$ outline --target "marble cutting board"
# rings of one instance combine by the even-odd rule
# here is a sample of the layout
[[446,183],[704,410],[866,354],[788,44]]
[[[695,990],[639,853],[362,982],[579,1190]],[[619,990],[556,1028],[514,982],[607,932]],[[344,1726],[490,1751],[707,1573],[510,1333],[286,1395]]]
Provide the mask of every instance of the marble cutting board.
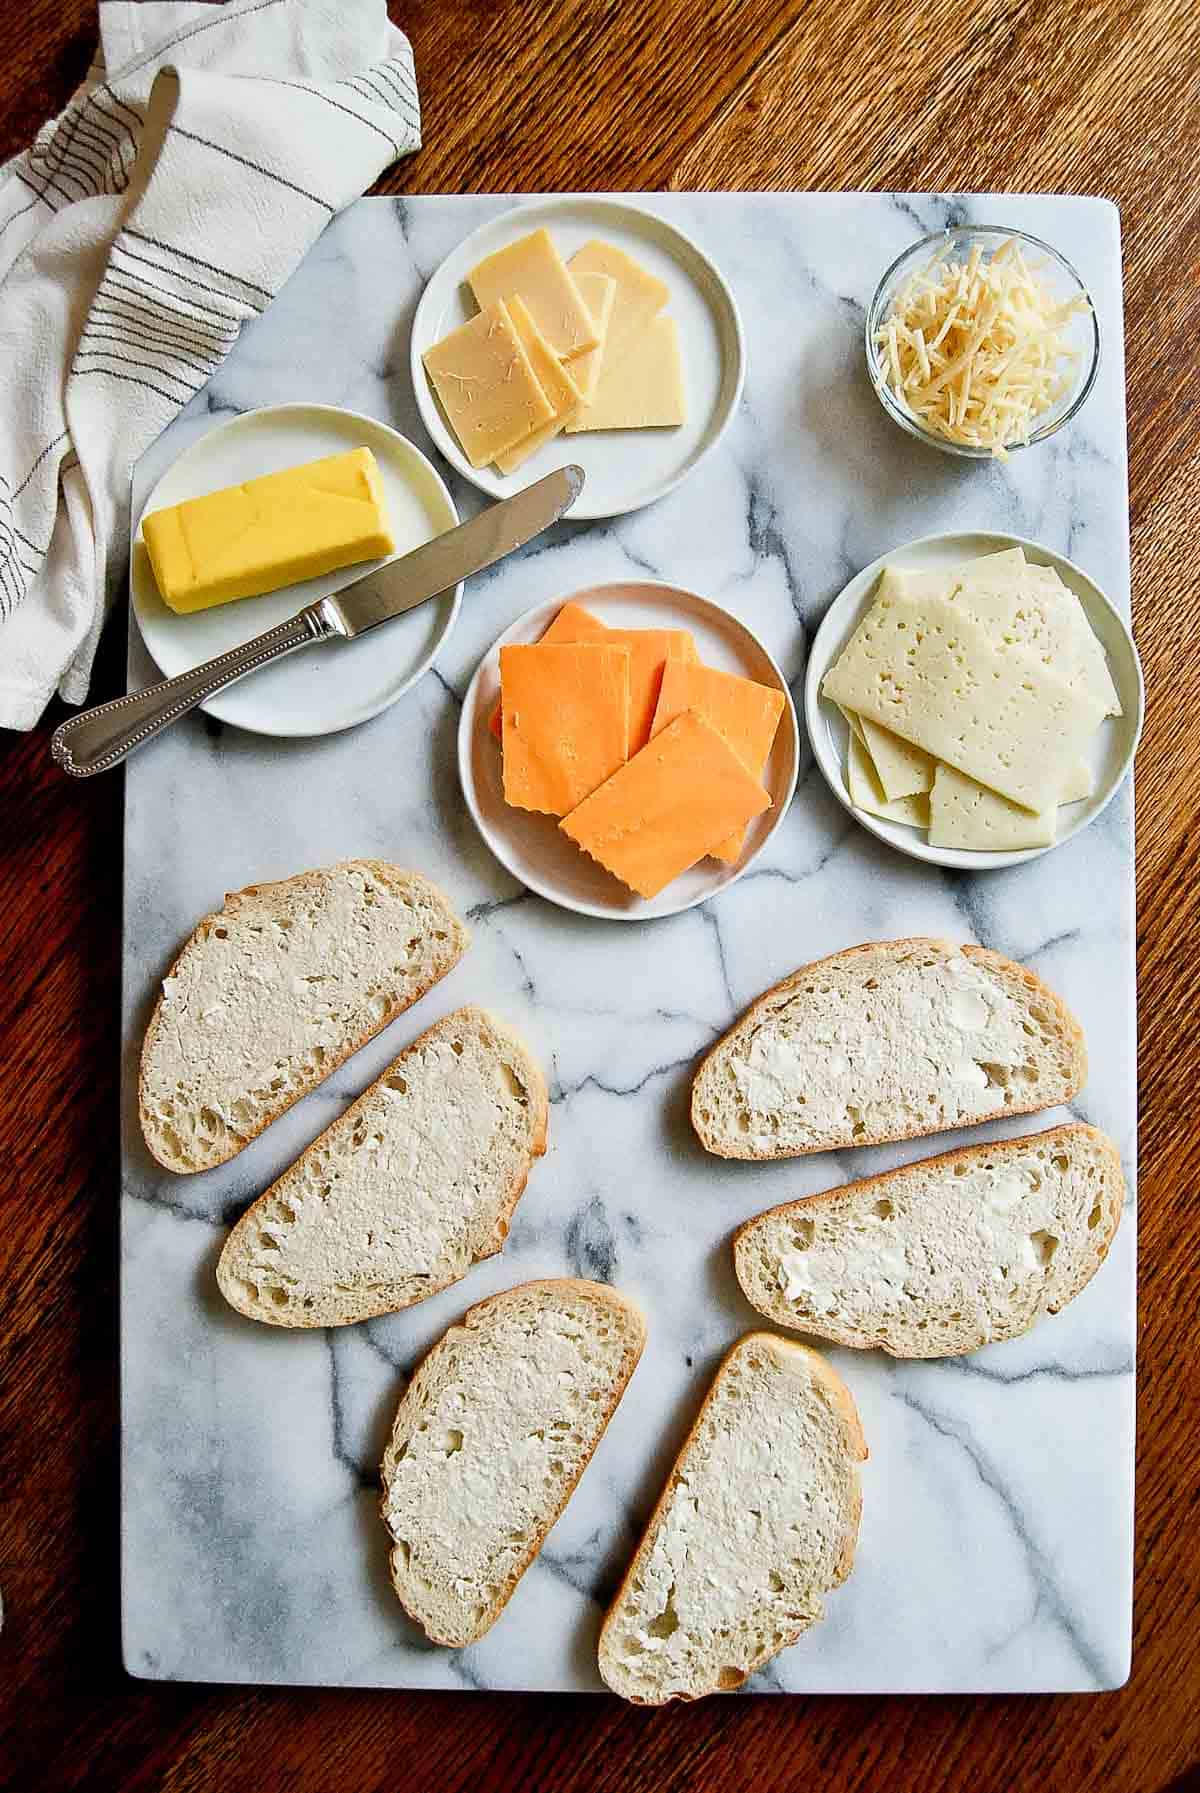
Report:
[[[659,194],[641,201],[695,235],[734,286],[750,350],[744,403],[718,452],[657,506],[609,524],[564,525],[469,586],[460,621],[433,671],[389,713],[350,733],[307,742],[267,741],[191,718],[129,764],[126,819],[122,1249],[123,1623],[125,1665],[137,1677],[207,1681],[538,1690],[594,1690],[598,1620],[721,1351],[756,1320],[732,1280],[727,1240],[737,1223],[768,1205],[980,1136],[1012,1134],[1068,1117],[1060,1110],[930,1142],[757,1166],[709,1160],[690,1137],[686,1099],[694,1060],[762,989],[801,962],[866,939],[930,932],[989,945],[1033,965],[1084,1021],[1092,1074],[1072,1113],[1112,1133],[1133,1182],[1135,1118],[1133,820],[1128,786],[1094,826],[1053,854],[1010,871],[948,876],[886,850],[835,805],[806,753],[792,811],[749,876],[709,904],[673,919],[622,927],[557,911],[514,885],[482,847],[465,812],[453,762],[460,695],[485,647],[523,609],[586,584],[642,574],[692,586],[746,618],[800,689],[807,638],[848,575],[886,550],[937,529],[1009,529],[1071,555],[1127,610],[1129,574],[1119,223],[1109,203],[1080,198]],[[1024,1338],[959,1360],[904,1365],[873,1354],[832,1353],[855,1394],[871,1449],[857,1567],[819,1625],[748,1684],[751,1692],[1097,1690],[1128,1675],[1131,1612],[1135,1227],[1131,1202],[1110,1258],[1077,1303]],[[292,1334],[256,1326],[223,1309],[212,1274],[225,1226],[420,1029],[467,999],[492,1006],[524,1032],[545,1065],[552,1094],[550,1147],[517,1211],[507,1250],[456,1287],[402,1315],[336,1331]],[[453,975],[235,1160],[215,1173],[178,1179],[151,1164],[135,1125],[136,1053],[157,984],[182,939],[227,890],[359,853],[390,858],[434,876],[471,921],[475,945]],[[459,1653],[431,1647],[409,1625],[389,1588],[375,1472],[407,1368],[470,1302],[522,1279],[568,1273],[610,1279],[646,1309],[651,1339],[629,1392],[565,1514],[491,1635]],[[962,463],[914,445],[885,418],[867,384],[861,344],[864,308],[882,269],[916,234],[959,220],[1012,223],[1054,242],[1076,263],[1097,302],[1105,348],[1097,386],[1075,425],[1004,467]],[[344,405],[390,421],[428,450],[408,383],[408,329],[422,284],[457,240],[513,201],[507,197],[364,199],[330,227],[263,320],[248,325],[225,366],[141,462],[134,505],[187,443],[232,413],[297,398]],[[155,675],[134,632],[131,685]],[[480,495],[452,480],[464,516]]]

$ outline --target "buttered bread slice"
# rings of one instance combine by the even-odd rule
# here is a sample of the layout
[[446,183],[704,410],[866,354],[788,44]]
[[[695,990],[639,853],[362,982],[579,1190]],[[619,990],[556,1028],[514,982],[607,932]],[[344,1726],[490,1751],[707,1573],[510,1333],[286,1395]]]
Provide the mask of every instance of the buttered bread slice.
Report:
[[1025,1333],[1044,1315],[1057,1313],[1081,1291],[1102,1264],[1117,1232],[1125,1191],[1119,1153],[1107,1136],[1082,1124],[1053,1128],[1031,1137],[971,1146],[775,1208],[744,1224],[734,1238],[736,1276],[750,1303],[775,1323],[855,1348],[878,1347],[898,1358],[956,1355]]
[[823,1596],[843,1582],[852,1569],[861,1511],[858,1465],[868,1454],[855,1406],[848,1389],[818,1352],[761,1331],[746,1335],[727,1353],[673,1469],[602,1629],[598,1650],[601,1675],[614,1691],[637,1704],[659,1704],[734,1688],[823,1617]]
[[517,1036],[483,1009],[467,1006],[427,1029],[238,1221],[225,1244],[217,1268],[218,1285],[231,1305],[250,1318],[285,1327],[337,1326],[401,1310],[460,1280],[476,1262],[500,1251],[533,1163],[546,1149],[548,1102],[542,1074]]
[[146,1034],[141,1061],[138,1110],[146,1143],[157,1162],[180,1174],[209,1169],[227,1161],[451,970],[468,946],[470,935],[440,890],[423,876],[380,861],[357,859],[230,894],[221,910],[202,919],[166,977]]
[[481,1301],[438,1341],[419,1365],[400,1403],[383,1465],[383,1517],[392,1539],[391,1574],[400,1602],[434,1642],[458,1648],[478,1640],[494,1623],[570,1498],[620,1400],[644,1346],[645,1325],[639,1310],[612,1288],[582,1279],[529,1282]]
[[706,1056],[693,1082],[692,1122],[705,1149],[727,1158],[768,1159],[892,1142],[1069,1101],[1086,1079],[1086,1055],[1081,1027],[1062,1002],[1035,973],[991,950],[927,937],[862,945],[803,967],[764,994]]

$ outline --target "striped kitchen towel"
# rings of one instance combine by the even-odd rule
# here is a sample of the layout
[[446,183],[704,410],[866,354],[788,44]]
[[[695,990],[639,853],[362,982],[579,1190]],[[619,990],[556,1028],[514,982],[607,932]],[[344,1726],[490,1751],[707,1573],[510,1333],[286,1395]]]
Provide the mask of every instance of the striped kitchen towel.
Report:
[[420,147],[420,118],[411,51],[406,36],[389,22],[383,0],[100,0],[100,54],[78,93],[28,150],[0,167],[0,727],[32,728],[57,689],[68,702],[84,702],[100,625],[127,566],[129,476],[136,458],[220,365],[245,321],[260,315],[329,220],[397,158]]

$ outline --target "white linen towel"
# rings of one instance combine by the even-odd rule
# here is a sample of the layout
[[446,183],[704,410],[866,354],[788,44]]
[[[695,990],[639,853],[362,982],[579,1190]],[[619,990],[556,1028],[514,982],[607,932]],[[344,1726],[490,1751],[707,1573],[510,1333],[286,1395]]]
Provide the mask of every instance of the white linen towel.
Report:
[[142,451],[221,364],[245,320],[261,313],[330,219],[395,159],[420,147],[420,118],[411,49],[378,0],[100,0],[100,53],[81,89],[28,150],[0,167],[0,727],[32,728],[57,688],[68,702],[84,702],[101,623],[126,570],[130,471]]

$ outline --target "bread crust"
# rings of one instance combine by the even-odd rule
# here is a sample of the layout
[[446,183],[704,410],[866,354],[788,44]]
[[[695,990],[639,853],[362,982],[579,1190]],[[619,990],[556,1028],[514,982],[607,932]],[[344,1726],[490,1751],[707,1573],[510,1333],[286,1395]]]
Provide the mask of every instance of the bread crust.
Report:
[[433,1643],[450,1648],[464,1647],[487,1634],[507,1605],[529,1566],[538,1555],[550,1530],[561,1516],[608,1427],[640,1359],[647,1335],[646,1320],[638,1306],[611,1286],[579,1278],[534,1279],[484,1298],[472,1306],[429,1347],[414,1367],[397,1410],[381,1470],[384,1483],[379,1512],[391,1537],[387,1514],[389,1464],[394,1447],[404,1439],[397,1437],[410,1391],[425,1368],[458,1329],[478,1330],[500,1309],[531,1298],[561,1299],[565,1292],[575,1293],[610,1309],[628,1323],[630,1337],[622,1368],[602,1408],[602,1422],[582,1458],[575,1478],[561,1487],[561,1499],[542,1525],[532,1529],[528,1547],[517,1562],[499,1597],[486,1611],[476,1629],[466,1639],[438,1634],[408,1605],[393,1566],[394,1552],[388,1559],[393,1588],[407,1616]]
[[212,929],[236,913],[246,899],[275,891],[301,893],[307,888],[319,889],[330,874],[361,866],[389,888],[404,890],[420,884],[436,898],[456,931],[452,956],[437,977],[424,983],[406,1003],[390,1004],[379,1022],[350,1040],[340,1052],[330,1048],[320,1072],[298,1082],[294,1091],[284,1095],[277,1110],[239,1136],[240,1142],[211,1156],[203,1165],[192,1165],[175,1161],[160,1148],[149,1125],[147,1094],[148,1067],[158,1044],[165,992],[161,989],[144,1036],[139,1067],[138,1110],[142,1136],[152,1157],[164,1168],[180,1175],[197,1174],[231,1161],[270,1125],[327,1078],[388,1025],[425,996],[459,962],[471,942],[470,933],[439,886],[420,873],[410,872],[382,860],[360,858],[338,862],[330,867],[309,869],[286,879],[257,883],[227,894],[222,908],[203,917],[177,954],[163,980],[174,977],[188,954],[203,945]]
[[[679,1481],[688,1455],[699,1434],[706,1414],[716,1398],[724,1373],[742,1353],[758,1349],[784,1364],[802,1365],[819,1382],[841,1422],[848,1455],[853,1462],[867,1461],[869,1452],[854,1399],[848,1387],[818,1351],[773,1333],[756,1330],[742,1335],[724,1353],[693,1422],[681,1446],[603,1622],[597,1649],[601,1676],[613,1687],[605,1672],[607,1634],[621,1608],[631,1581],[643,1566]],[[759,1652],[736,1682],[724,1680],[694,1692],[680,1691],[655,1701],[614,1687],[627,1702],[641,1706],[660,1706],[676,1700],[690,1702],[720,1691],[732,1691],[781,1651],[792,1646],[812,1626],[802,1625],[788,1632],[784,1642]],[[831,1586],[842,1585],[853,1566],[862,1513],[861,1486],[855,1488],[855,1504]]]
[[294,1330],[320,1328],[334,1323],[351,1324],[403,1310],[440,1292],[462,1278],[427,1284],[421,1295],[398,1304],[391,1298],[368,1303],[341,1322],[307,1316],[301,1308],[263,1310],[245,1300],[240,1291],[237,1265],[243,1238],[259,1224],[266,1205],[276,1198],[284,1181],[321,1149],[327,1134],[353,1117],[404,1060],[450,1021],[460,1017],[481,1018],[520,1051],[531,1107],[531,1138],[527,1160],[504,1194],[488,1249],[480,1253],[469,1267],[501,1252],[517,1204],[525,1190],[534,1162],[546,1152],[548,1132],[548,1092],[543,1074],[519,1036],[485,1009],[469,1004],[432,1024],[383,1069],[380,1074],[330,1126],[323,1130],[266,1191],[252,1203],[231,1229],[218,1261],[216,1275],[221,1294],[236,1311],[258,1322]]
[[[841,966],[866,956],[878,955],[887,961],[898,961],[914,948],[968,956],[1025,996],[1033,994],[1053,1010],[1070,1058],[1069,1087],[1059,1099],[1068,1100],[1084,1085],[1087,1075],[1086,1041],[1081,1026],[1061,998],[1036,973],[993,950],[970,944],[960,945],[940,937],[909,937],[892,941],[863,943],[802,966],[763,992],[707,1052],[694,1075],[690,1111],[693,1129],[705,1150],[715,1156],[737,1161],[773,1161],[835,1150],[861,1148],[932,1135],[950,1129],[940,1126],[862,1135],[796,1148],[747,1146],[740,1150],[710,1134],[699,1114],[705,1077],[720,1064],[722,1055],[768,1011],[824,966]],[[1047,1104],[1038,1101],[1004,1103],[988,1112],[971,1116],[969,1124],[976,1125],[1005,1116],[1034,1112]]]
[[1008,1140],[973,1143],[767,1209],[745,1221],[734,1232],[731,1244],[735,1275],[747,1302],[774,1324],[851,1349],[880,1349],[891,1356],[906,1360],[929,1360],[913,1352],[904,1351],[848,1326],[830,1327],[822,1324],[819,1316],[805,1315],[802,1324],[794,1324],[783,1311],[762,1307],[752,1294],[742,1270],[742,1247],[766,1220],[794,1216],[803,1217],[837,1202],[851,1193],[865,1196],[884,1191],[916,1170],[938,1172],[963,1162],[1016,1157],[1034,1145],[1052,1146],[1086,1137],[1098,1150],[1107,1167],[1102,1206],[1103,1217],[1092,1255],[1082,1260],[1065,1291],[1017,1331],[971,1338],[955,1351],[938,1351],[936,1357],[962,1355],[993,1342],[1002,1342],[1032,1329],[1042,1314],[1057,1314],[1084,1289],[1106,1258],[1118,1231],[1126,1188],[1119,1152],[1113,1141],[1100,1130],[1085,1123],[1065,1123],[1036,1133]]

